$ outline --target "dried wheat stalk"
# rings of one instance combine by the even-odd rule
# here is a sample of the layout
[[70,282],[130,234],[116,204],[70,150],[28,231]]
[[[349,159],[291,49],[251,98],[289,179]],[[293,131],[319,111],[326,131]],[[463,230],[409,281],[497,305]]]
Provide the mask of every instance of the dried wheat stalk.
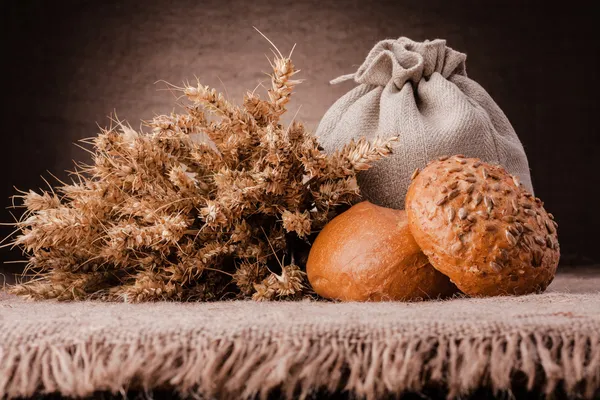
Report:
[[284,127],[279,121],[297,81],[291,59],[279,54],[274,59],[268,101],[253,93],[247,93],[241,106],[233,105],[213,89],[199,84],[179,88],[188,99],[184,113],[158,116],[148,123],[149,132],[138,132],[121,123],[104,130],[89,143],[93,146],[93,162],[89,165],[80,165],[74,181],[43,193],[24,192],[19,197],[27,211],[16,225],[20,231],[13,244],[21,247],[29,258],[26,274],[33,277],[12,288],[14,293],[37,299],[53,298],[67,300],[94,298],[135,302],[155,300],[206,300],[236,297],[262,300],[298,298],[309,292],[302,268],[293,260],[295,248],[307,242],[346,204],[351,204],[360,197],[355,175],[391,152],[391,141],[370,143],[364,140],[350,143],[338,153],[327,155],[322,152],[315,137],[298,122]]

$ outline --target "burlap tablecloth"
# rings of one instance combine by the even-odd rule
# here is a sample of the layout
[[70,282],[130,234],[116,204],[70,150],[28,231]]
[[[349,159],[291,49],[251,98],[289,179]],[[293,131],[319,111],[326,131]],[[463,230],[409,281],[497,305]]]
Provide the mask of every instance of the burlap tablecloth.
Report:
[[29,302],[0,294],[0,398],[55,392],[70,396],[86,396],[98,391],[152,390],[166,387],[180,393],[222,398],[242,398],[265,395],[276,387],[289,399],[316,391],[346,391],[371,399],[387,394],[419,391],[427,385],[442,385],[450,396],[468,393],[482,386],[506,391],[518,376],[528,386],[550,393],[559,386],[569,395],[592,398],[600,386],[600,272],[594,275],[560,275],[547,293],[539,295],[410,303],[337,304],[324,302],[268,303],[236,302],[181,304],[132,304]]

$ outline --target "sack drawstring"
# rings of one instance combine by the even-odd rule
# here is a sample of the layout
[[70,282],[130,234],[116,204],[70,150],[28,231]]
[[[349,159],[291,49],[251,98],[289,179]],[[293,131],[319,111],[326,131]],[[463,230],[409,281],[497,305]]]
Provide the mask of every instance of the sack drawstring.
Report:
[[355,78],[355,73],[351,73],[353,74],[348,74],[340,76],[330,81],[329,83],[333,85],[336,84],[341,83],[346,81],[351,80]]

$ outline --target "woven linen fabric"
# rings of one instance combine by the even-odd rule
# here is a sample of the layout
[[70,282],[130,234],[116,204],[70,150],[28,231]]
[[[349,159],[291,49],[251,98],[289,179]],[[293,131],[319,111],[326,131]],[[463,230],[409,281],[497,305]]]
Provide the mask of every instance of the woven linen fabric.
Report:
[[516,175],[527,189],[533,193],[528,161],[521,143],[506,116],[486,91],[466,75],[466,55],[448,47],[445,40],[418,42],[402,37],[396,40],[388,39],[376,44],[356,73],[336,78],[332,83],[353,79],[358,85],[333,104],[321,120],[316,133],[325,150],[332,152],[340,149],[352,139],[356,140],[364,136],[368,139],[398,137],[399,141],[393,155],[379,162],[372,168],[359,174],[358,181],[363,197],[377,204],[398,209],[404,209],[404,200],[412,172],[438,156],[461,154],[504,166],[511,174]]
[[11,296],[0,297],[0,399],[46,393],[59,393],[66,396],[86,396],[98,391],[111,391],[171,389],[183,394],[228,399],[266,397],[275,387],[287,398],[301,398],[317,391],[348,391],[360,398],[375,399],[383,395],[418,391],[430,383],[447,388],[450,397],[471,392],[482,386],[500,390],[510,390],[512,378],[518,374],[525,378],[526,385],[550,393],[559,385],[571,396],[593,398],[600,388],[600,293],[551,293],[527,296],[403,303],[252,302],[122,304],[94,302],[27,302]]

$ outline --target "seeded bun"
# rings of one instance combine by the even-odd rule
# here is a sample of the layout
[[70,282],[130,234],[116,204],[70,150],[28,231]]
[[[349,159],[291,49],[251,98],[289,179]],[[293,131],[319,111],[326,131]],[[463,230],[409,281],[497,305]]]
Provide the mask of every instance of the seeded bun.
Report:
[[329,222],[320,233],[311,248],[306,267],[308,279],[316,293],[327,298],[348,301],[417,300],[450,295],[457,290],[448,279],[433,268],[414,240],[408,227],[408,220],[404,211],[381,207],[366,201],[352,207]]
[[557,237],[557,226],[552,215],[546,212],[541,201],[525,191],[516,178],[508,174],[504,168],[459,155],[450,158],[444,157],[430,163],[419,173],[415,172],[407,194],[406,205],[410,228],[414,238],[435,268],[450,278],[462,292],[473,296],[517,295],[544,291],[553,279],[560,255]]

